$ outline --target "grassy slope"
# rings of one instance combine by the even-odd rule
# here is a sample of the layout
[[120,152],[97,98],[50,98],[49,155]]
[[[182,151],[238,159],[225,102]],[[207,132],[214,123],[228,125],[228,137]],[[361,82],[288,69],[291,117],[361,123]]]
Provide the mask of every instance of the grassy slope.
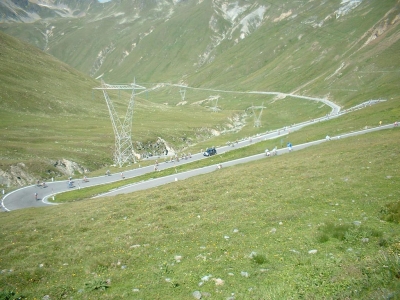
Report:
[[[0,215],[1,228],[0,291],[12,290],[32,298],[72,296],[76,299],[113,299],[117,298],[168,299],[190,298],[195,290],[210,293],[214,299],[225,299],[235,293],[236,297],[245,299],[326,298],[378,299],[384,297],[397,299],[400,245],[398,225],[380,221],[382,206],[399,199],[398,129],[337,141],[302,151],[220,171],[217,176],[207,175],[131,195],[66,204],[56,207],[19,211]],[[322,74],[320,78],[298,91],[310,95],[326,95],[329,91],[334,100],[347,107],[366,100],[383,97],[389,101],[289,135],[294,144],[374,125],[381,121],[390,123],[399,118],[397,71],[398,57],[397,26],[379,40],[353,55],[355,47],[333,50],[341,44],[327,44],[330,39],[321,40],[316,31],[290,46],[290,37],[280,44],[263,41],[260,33],[230,52],[190,78],[190,82],[211,87],[222,86],[226,89],[251,89],[292,91]],[[39,160],[63,155],[98,166],[111,158],[112,134],[101,94],[90,92],[97,83],[27,46],[0,34],[0,74],[2,110],[0,114],[2,166],[24,159],[40,169]],[[274,102],[272,98],[220,94],[224,98],[218,103],[226,110],[218,114],[208,113],[205,104],[174,107],[180,97],[178,89],[171,88],[139,95],[133,133],[144,140],[161,135],[173,138],[194,134],[191,129],[210,124],[219,128],[228,116],[265,101],[268,108],[263,115],[263,131],[326,113],[325,109],[311,103],[304,104],[288,99]],[[388,1],[377,6],[381,11],[373,18],[367,13],[370,7],[362,7],[367,17],[358,20],[369,24],[354,26],[355,41],[395,2]],[[299,33],[287,22],[269,30],[278,40],[283,32],[294,30],[293,39]],[[166,74],[177,79],[187,70],[182,66],[164,66]],[[349,66],[330,81],[324,80],[343,62],[335,56],[340,54]],[[188,91],[189,104],[217,93]],[[254,54],[264,47],[271,53],[275,50],[279,55],[254,59]],[[157,61],[148,69],[148,78],[160,79]],[[212,279],[199,286],[202,277],[209,274],[226,282],[219,287]],[[236,50],[243,62],[227,72]],[[309,63],[325,49],[327,53],[325,62]],[[108,278],[111,286],[104,292],[90,289],[100,288]],[[250,123],[243,131],[244,136],[255,132]],[[238,135],[219,138],[213,142],[221,143]],[[180,263],[175,262],[174,255],[183,255]],[[249,257],[253,250],[259,254],[254,260]],[[115,100],[122,111],[124,100]],[[307,253],[312,249],[319,250],[315,256]],[[179,56],[172,46],[168,53]],[[241,276],[240,272],[249,272],[249,278]],[[353,221],[362,221],[359,227],[353,225]],[[127,81],[131,80],[132,75],[127,71]],[[322,7],[319,15],[326,16]]]
[[[328,298],[376,299],[391,296],[397,300],[400,282],[396,274],[400,269],[396,255],[400,255],[399,225],[380,221],[383,205],[399,199],[398,152],[397,145],[400,135],[399,130],[389,130],[352,138],[335,141],[301,151],[219,171],[213,175],[201,176],[150,190],[117,197],[92,200],[54,207],[17,211],[1,216],[1,269],[5,270],[1,275],[0,286],[1,290],[13,290],[30,298],[71,296],[75,299],[113,299],[117,298],[166,299],[187,299],[196,290],[209,293],[216,299],[225,299],[234,293],[236,297],[248,299],[303,299]],[[202,277],[210,274],[225,281],[222,286],[211,280],[199,285]],[[106,291],[97,290],[108,280],[112,281]],[[259,254],[253,260],[249,257],[252,252]],[[182,256],[181,263],[174,260],[177,255]],[[307,254],[312,249],[318,250],[317,254]],[[243,277],[240,272],[247,272],[250,277]],[[360,221],[361,225],[355,226],[354,221]]]
[[[103,143],[104,134],[102,130],[109,121],[102,104],[94,100],[91,93],[91,88],[96,85],[95,81],[80,73],[50,56],[29,45],[18,41],[1,33],[0,38],[1,67],[0,81],[2,88],[1,98],[2,106],[0,121],[2,145],[1,158],[4,167],[16,160],[25,162],[52,159],[69,158],[80,162],[85,161],[90,168],[98,166],[98,160],[108,160],[104,154],[106,147]],[[93,144],[98,149],[94,152],[89,153],[88,149],[94,149]],[[85,140],[90,146],[84,145]]]
[[[372,97],[393,97],[398,88],[393,78],[398,75],[397,60],[391,60],[389,53],[397,57],[399,52],[398,31],[398,21],[393,24],[387,32],[375,41],[359,51],[362,45],[371,35],[370,29],[381,20],[382,16],[393,6],[393,2],[385,2],[385,5],[364,5],[350,14],[336,20],[332,19],[326,22],[322,28],[314,28],[310,25],[304,24],[308,19],[316,15],[321,19],[328,14],[330,10],[321,12],[326,5],[321,5],[302,11],[293,19],[276,22],[271,21],[281,12],[273,12],[268,14],[269,18],[261,28],[238,44],[232,47],[197,74],[191,76],[189,81],[199,85],[205,80],[209,86],[238,86],[244,89],[256,89],[272,91],[293,92],[317,96],[328,96],[333,100],[343,105],[351,105]],[[348,66],[343,71],[327,80],[343,62]],[[396,11],[388,15],[388,23],[394,20],[396,15]],[[384,81],[385,85],[383,89],[373,90],[375,86],[380,86]]]

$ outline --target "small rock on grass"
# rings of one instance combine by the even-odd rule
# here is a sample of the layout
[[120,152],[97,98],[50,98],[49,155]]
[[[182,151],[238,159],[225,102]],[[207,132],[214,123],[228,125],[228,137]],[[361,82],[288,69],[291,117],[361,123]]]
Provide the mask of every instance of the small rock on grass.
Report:
[[210,274],[205,276],[204,276],[200,279],[203,281],[209,281],[212,277],[212,275]]
[[215,285],[220,286],[224,285],[225,281],[220,278],[216,278],[215,280],[214,278],[215,284]]
[[241,272],[241,276],[248,278],[250,276],[248,272],[242,271]]
[[200,291],[194,291],[192,294],[194,298],[199,300],[200,298],[201,300],[202,295]]

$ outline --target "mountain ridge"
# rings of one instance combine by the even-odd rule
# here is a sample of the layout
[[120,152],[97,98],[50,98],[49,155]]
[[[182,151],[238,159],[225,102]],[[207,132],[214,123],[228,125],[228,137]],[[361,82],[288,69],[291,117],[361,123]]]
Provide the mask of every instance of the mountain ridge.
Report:
[[90,8],[91,5],[98,2],[94,0],[90,1],[65,1],[43,0],[3,0],[0,4],[0,23],[16,23],[20,22],[25,23],[33,23],[37,21],[44,21],[50,19],[55,19],[59,17],[68,18],[76,17],[77,18],[84,16],[86,11]]
[[[295,32],[294,26],[312,29],[319,35],[327,34],[335,38],[345,38],[346,34],[339,28],[332,27],[333,22],[348,23],[351,15],[358,10],[364,14],[371,14],[373,3],[359,0],[337,1],[333,4],[300,2],[300,4],[279,3],[271,1],[250,2],[246,1],[215,1],[155,1],[149,2],[135,1],[128,7],[126,1],[113,1],[103,4],[87,5],[87,14],[74,18],[53,18],[54,21],[38,22],[36,28],[42,33],[42,37],[37,37],[30,41],[51,54],[95,78],[101,75],[107,76],[114,81],[126,81],[128,77],[133,78],[133,73],[160,73],[164,70],[173,75],[174,80],[182,79],[185,74],[173,74],[172,66],[165,66],[160,58],[164,57],[174,63],[178,69],[186,66],[188,72],[192,74],[200,72],[215,60],[217,56],[223,56],[228,50],[258,31],[267,33],[269,31],[279,32],[279,23],[286,22],[282,28]],[[194,56],[179,60],[157,48],[154,44],[163,45],[168,51],[173,47],[172,40],[184,51],[192,50]],[[87,41],[93,46],[89,49],[75,44],[81,40],[78,31],[83,31],[86,37],[93,36]],[[18,25],[14,24],[7,28],[6,32],[18,37]],[[189,47],[184,46],[197,35],[201,42]],[[300,41],[306,35],[304,31],[288,38],[293,42],[296,37]],[[157,61],[160,67],[153,66],[150,70],[146,64],[149,59]],[[159,75],[144,79],[152,81],[161,79]],[[399,16],[389,20],[397,26]],[[390,8],[387,14],[393,9],[398,16],[396,5]],[[72,22],[79,23],[80,25],[64,27]],[[38,35],[30,30],[30,39]],[[133,66],[128,72],[124,64]],[[186,30],[191,30],[191,36],[187,36]],[[191,24],[186,18],[192,16]],[[279,49],[268,49],[275,52]],[[314,15],[307,11],[315,11]],[[173,31],[178,33],[170,36]],[[180,18],[182,14],[188,17]],[[27,25],[21,28],[28,29]],[[173,25],[168,25],[174,20]],[[163,31],[168,27],[168,32]],[[378,29],[377,34],[381,34]]]

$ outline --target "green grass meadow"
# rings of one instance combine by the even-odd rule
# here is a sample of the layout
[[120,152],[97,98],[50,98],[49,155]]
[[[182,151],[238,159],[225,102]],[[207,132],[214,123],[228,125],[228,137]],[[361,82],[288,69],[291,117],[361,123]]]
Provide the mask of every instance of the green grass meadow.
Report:
[[62,204],[58,206],[10,212],[1,216],[1,290],[31,299],[41,299],[47,294],[53,299],[194,299],[193,293],[197,291],[212,299],[344,299],[399,299],[400,246],[399,219],[394,218],[395,205],[399,200],[399,150],[397,146],[400,134],[397,128],[333,141],[321,145],[243,165],[223,169],[210,174],[127,195]]
[[[323,116],[330,112],[330,108],[319,102],[280,96],[244,93],[249,91],[278,92],[328,99],[346,109],[373,99],[388,100],[323,122],[318,122],[287,135],[192,163],[123,181],[56,195],[59,205],[0,213],[0,300],[31,299],[143,299],[155,300],[198,299],[245,300],[318,299],[400,299],[400,130],[395,128],[334,140],[301,150],[219,170],[152,189],[113,197],[91,198],[125,184],[219,163],[263,152],[266,148],[283,147],[289,142],[296,145],[324,138],[400,121],[399,72],[400,34],[399,1],[362,1],[347,14],[335,15],[346,1],[174,1],[135,1],[121,0],[90,7],[80,18],[60,18],[43,23],[0,23],[0,188],[10,192],[18,187],[5,184],[12,168],[18,166],[33,181],[66,178],[53,164],[57,160],[68,159],[88,169],[87,177],[102,175],[108,169],[115,173],[155,162],[147,159],[121,168],[113,166],[114,134],[103,93],[98,89],[100,76],[109,84],[135,82],[148,88],[136,95],[132,127],[132,142],[148,147],[137,152],[144,154],[160,137],[179,153],[197,153],[210,146],[218,146]],[[124,118],[130,95],[126,91],[109,91],[118,115]],[[266,10],[259,25],[248,23],[251,33],[242,39],[242,22],[260,7]],[[261,126],[255,127],[252,106],[260,117]],[[184,100],[177,82],[188,85]],[[239,9],[244,9],[240,19],[228,20]],[[212,111],[217,96],[219,112]]]

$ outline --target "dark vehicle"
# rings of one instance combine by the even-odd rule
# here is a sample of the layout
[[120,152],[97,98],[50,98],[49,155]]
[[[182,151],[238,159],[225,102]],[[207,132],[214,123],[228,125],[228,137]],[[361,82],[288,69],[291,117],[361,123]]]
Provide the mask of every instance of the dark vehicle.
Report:
[[209,157],[207,156],[211,156],[217,154],[217,152],[215,148],[216,147],[211,147],[213,148],[207,148],[205,152],[204,151],[203,155]]

